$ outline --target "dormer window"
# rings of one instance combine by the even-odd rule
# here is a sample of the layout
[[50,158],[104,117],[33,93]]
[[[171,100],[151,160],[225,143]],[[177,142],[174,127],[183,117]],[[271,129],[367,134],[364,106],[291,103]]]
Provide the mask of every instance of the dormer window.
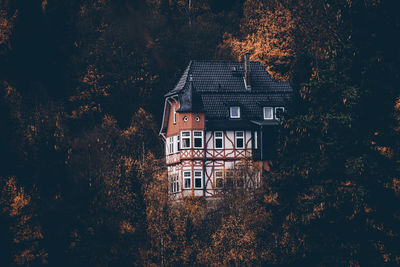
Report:
[[284,108],[285,107],[276,107],[275,110],[275,119],[279,120],[283,118]]
[[240,107],[236,106],[232,107],[230,107],[230,118],[240,118],[241,114],[240,113]]
[[272,120],[273,118],[273,107],[265,107],[263,108],[264,120]]

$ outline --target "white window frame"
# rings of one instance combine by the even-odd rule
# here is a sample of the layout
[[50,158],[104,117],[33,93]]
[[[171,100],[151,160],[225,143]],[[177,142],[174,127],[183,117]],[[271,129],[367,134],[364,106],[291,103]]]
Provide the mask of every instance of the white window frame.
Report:
[[254,131],[254,148],[257,149],[258,149],[258,131]]
[[[222,131],[215,131],[214,134],[214,149],[220,149],[224,149],[224,132]],[[218,148],[217,148],[216,143],[216,141],[217,139],[221,139],[222,141],[221,140],[222,147]],[[221,137],[217,137],[217,135],[216,137],[217,133],[221,133]]]
[[177,173],[170,175],[170,191],[173,193],[179,192],[180,191],[179,184],[179,177]]
[[[235,131],[235,148],[238,149],[244,149],[245,147],[245,131]],[[243,139],[243,147],[238,147],[237,140],[239,139]],[[238,133],[243,133],[243,136],[239,137],[241,136],[238,136]]]
[[173,124],[176,124],[176,106],[173,106]]
[[175,136],[177,137],[177,142],[176,151],[177,153],[180,152],[180,135]]
[[277,111],[277,109],[282,109],[282,113],[286,112],[285,111],[285,108],[283,107],[275,107],[274,112],[274,117],[276,120],[280,120],[282,118],[278,118],[276,117]]
[[[191,131],[181,131],[181,135],[180,133],[181,137],[180,139],[181,141],[180,140],[181,145],[181,149],[190,149],[191,147]],[[189,139],[189,145],[188,147],[184,147],[184,139]],[[184,133],[189,133],[189,136],[183,136]]]
[[[191,189],[192,187],[192,172],[190,171],[183,171],[183,187],[181,188],[186,189]],[[189,182],[189,187],[186,186],[186,180],[190,181]],[[188,172],[189,176],[185,176],[185,174],[187,174]]]
[[[272,107],[263,107],[263,116],[264,120],[273,120],[274,118],[274,108]],[[266,116],[266,110],[269,109],[271,110],[271,116],[269,117]]]
[[[216,189],[220,189],[224,187],[224,172],[222,170],[218,170],[214,172],[215,187]],[[222,179],[222,186],[220,187],[217,186],[218,183],[217,183],[217,173],[221,173],[221,177],[220,175],[221,178],[218,178],[218,179]]]
[[[201,149],[204,148],[204,135],[203,131],[199,131],[195,130],[194,132],[193,130],[193,148]],[[195,146],[195,139],[199,139],[200,138],[201,140],[201,146]],[[196,133],[201,133],[201,136],[195,136]]]
[[173,137],[169,137],[168,140],[168,147],[169,153],[170,155],[174,153],[174,137],[172,136]]
[[[194,181],[194,188],[197,189],[202,189],[203,187],[203,172],[200,170],[195,170],[193,171]],[[196,187],[196,180],[197,180],[200,179],[200,187]],[[200,173],[200,176],[196,176],[196,173]]]
[[[230,118],[234,118],[237,119],[241,117],[241,111],[240,106],[234,106],[230,107]],[[236,116],[233,115],[233,111],[236,107],[238,110],[238,115]]]

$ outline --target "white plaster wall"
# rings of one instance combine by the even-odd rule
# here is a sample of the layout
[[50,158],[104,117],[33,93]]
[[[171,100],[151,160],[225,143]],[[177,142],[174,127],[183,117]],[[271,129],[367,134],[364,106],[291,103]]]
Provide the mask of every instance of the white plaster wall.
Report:
[[[224,148],[227,149],[233,149],[235,146],[235,131],[223,131],[224,133]],[[206,136],[205,141],[206,143],[209,139],[210,140],[207,145],[207,149],[214,149],[214,142],[215,144],[214,136],[212,131],[207,131],[205,135]],[[252,136],[251,131],[245,131],[244,134],[245,140],[245,144],[249,143],[248,144],[247,148],[250,149],[252,148],[252,144],[251,140]]]

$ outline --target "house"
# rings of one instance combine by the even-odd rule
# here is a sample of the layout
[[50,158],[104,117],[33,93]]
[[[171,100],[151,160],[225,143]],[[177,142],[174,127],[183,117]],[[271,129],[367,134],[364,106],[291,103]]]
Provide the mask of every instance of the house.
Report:
[[[165,95],[165,102],[163,118],[160,133],[165,141],[166,161],[171,194],[178,197],[187,196],[200,196],[211,197],[219,194],[230,174],[227,170],[232,169],[245,158],[250,158],[263,169],[267,169],[273,156],[278,126],[292,93],[292,88],[288,82],[281,82],[274,80],[259,62],[249,61],[247,54],[243,62],[219,61],[191,61],[175,87]],[[252,186],[257,186],[259,182],[252,180]]]

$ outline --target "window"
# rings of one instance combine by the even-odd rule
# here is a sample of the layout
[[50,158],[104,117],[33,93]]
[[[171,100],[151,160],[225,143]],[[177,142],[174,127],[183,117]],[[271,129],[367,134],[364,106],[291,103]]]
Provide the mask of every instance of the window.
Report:
[[202,188],[202,171],[194,171],[194,184],[195,188]]
[[236,148],[241,149],[245,148],[244,147],[244,132],[242,131],[236,131],[235,134],[235,144]]
[[183,149],[187,149],[191,147],[191,132],[189,131],[185,131],[181,132],[181,148]]
[[284,111],[284,108],[282,107],[276,107],[275,110],[275,118],[278,120],[282,119]]
[[234,107],[230,107],[230,118],[240,118],[240,107],[236,107],[238,106]]
[[173,193],[178,192],[180,190],[179,187],[179,178],[177,174],[173,174],[172,176],[171,174],[170,181],[170,191]]
[[226,187],[231,188],[235,186],[234,180],[234,176],[233,171],[226,171],[225,176],[225,183]]
[[176,124],[176,106],[173,106],[173,124]]
[[173,154],[174,152],[174,145],[173,147],[174,143],[174,137],[170,137],[168,138],[169,148],[169,154]]
[[197,116],[195,119],[197,122],[200,121],[200,117]]
[[190,189],[191,187],[191,171],[184,171],[183,174],[184,182],[183,180],[184,185],[184,189]]
[[203,131],[193,131],[193,138],[194,148],[203,148]]
[[218,188],[222,188],[223,186],[223,172],[221,171],[216,171],[215,174],[215,187]]
[[256,130],[254,133],[254,148],[257,149],[258,149],[258,133]]
[[188,121],[188,117],[186,116],[183,117],[184,122],[187,122]]
[[223,132],[221,131],[216,131],[214,135],[214,143],[215,141],[214,148],[217,149],[223,149]]
[[271,107],[265,107],[263,108],[264,120],[272,120],[273,118],[273,108]]
[[177,150],[175,151],[179,152],[180,150],[180,137],[178,134],[177,139]]

